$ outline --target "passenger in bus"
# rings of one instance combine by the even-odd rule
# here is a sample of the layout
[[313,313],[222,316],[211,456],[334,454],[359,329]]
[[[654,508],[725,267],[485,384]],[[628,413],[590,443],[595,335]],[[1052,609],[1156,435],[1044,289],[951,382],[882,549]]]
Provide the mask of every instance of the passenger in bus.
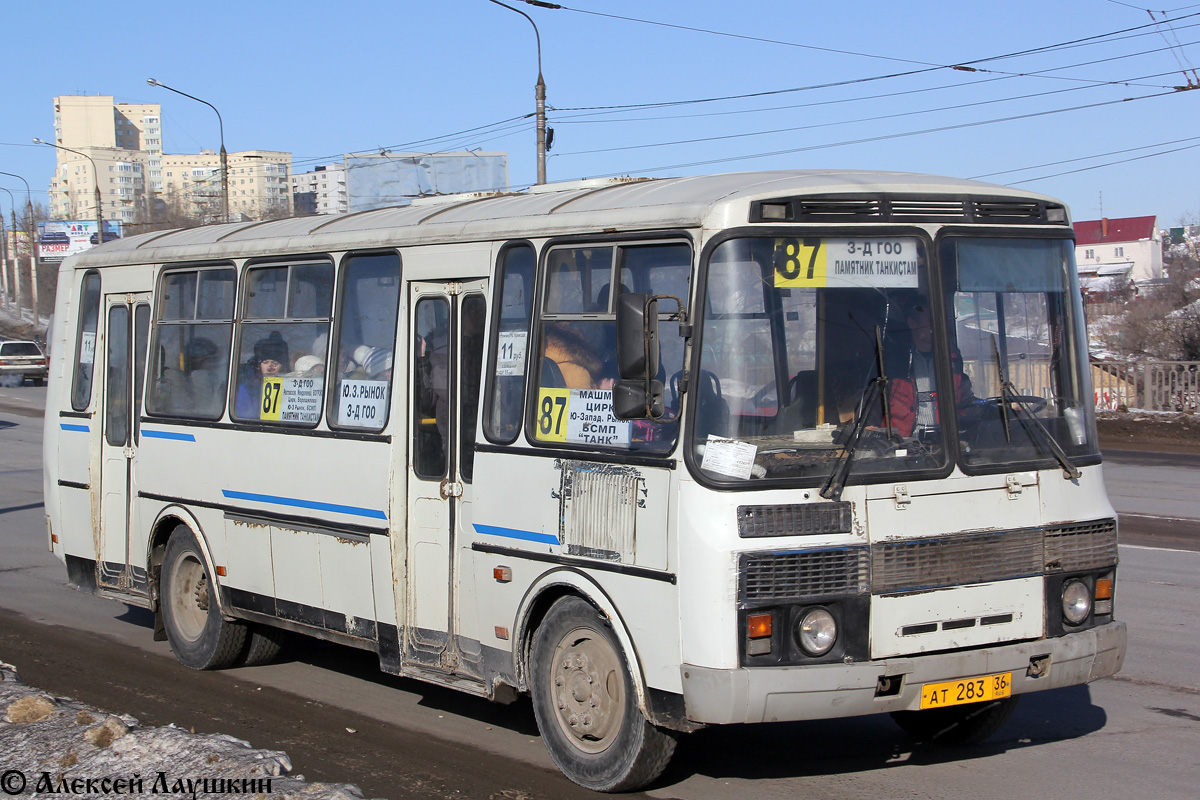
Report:
[[[922,295],[915,295],[904,302],[904,317],[911,343],[898,362],[889,365],[887,396],[892,428],[902,436],[919,436],[923,433],[936,430],[941,425],[938,416],[932,324],[929,299]],[[970,379],[964,372],[961,354],[956,349],[951,352],[955,405],[961,414],[966,407],[975,401]]]
[[251,358],[243,365],[235,403],[235,411],[239,418],[256,418],[260,416],[263,377],[281,374],[285,365],[290,364],[288,346],[278,331],[272,331],[269,335],[259,340],[254,346]]
[[208,337],[194,337],[184,348],[181,357],[181,366],[187,385],[183,391],[185,396],[178,399],[182,411],[196,413],[204,417],[220,416],[225,402],[227,361],[219,357],[219,347]]
[[[555,364],[564,384],[561,388],[576,389],[591,389],[598,388],[597,379],[601,377],[603,362],[590,342],[575,328],[568,323],[556,323],[547,324],[545,334],[545,343],[544,356]],[[543,378],[543,386],[549,386]]]

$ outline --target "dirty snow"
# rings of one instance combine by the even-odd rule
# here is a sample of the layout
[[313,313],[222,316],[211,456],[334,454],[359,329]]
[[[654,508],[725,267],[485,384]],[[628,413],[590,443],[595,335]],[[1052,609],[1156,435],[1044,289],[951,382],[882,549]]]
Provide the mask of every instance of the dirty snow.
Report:
[[290,776],[292,765],[285,752],[253,748],[249,743],[223,734],[197,734],[173,726],[145,728],[129,715],[114,715],[68,698],[53,696],[22,684],[14,667],[0,661],[0,794],[25,797],[45,794],[82,795],[90,798],[165,795],[190,798],[242,795],[264,799],[362,800],[362,792],[352,784],[307,783],[302,775]]

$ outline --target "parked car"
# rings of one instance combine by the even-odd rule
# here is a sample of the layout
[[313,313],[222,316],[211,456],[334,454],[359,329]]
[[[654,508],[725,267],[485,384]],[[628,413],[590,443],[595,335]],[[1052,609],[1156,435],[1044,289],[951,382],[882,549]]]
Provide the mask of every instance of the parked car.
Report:
[[[119,234],[111,231],[105,231],[103,235],[103,241],[107,242],[119,239],[121,238]],[[93,233],[89,238],[89,242],[94,245],[99,244],[99,237],[97,233]]]
[[30,379],[35,386],[41,386],[46,378],[48,371],[48,360],[40,347],[33,341],[7,341],[0,341],[0,377],[12,375],[19,376],[21,380]]

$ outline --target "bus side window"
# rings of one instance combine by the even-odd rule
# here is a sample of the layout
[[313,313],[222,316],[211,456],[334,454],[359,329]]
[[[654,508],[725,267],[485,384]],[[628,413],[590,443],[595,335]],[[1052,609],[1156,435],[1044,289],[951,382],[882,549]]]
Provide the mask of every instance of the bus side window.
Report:
[[[388,422],[392,368],[399,302],[401,262],[397,253],[381,254],[352,254],[343,261],[337,318],[335,350],[339,355],[332,374],[336,382],[329,403],[328,419],[331,427],[370,431],[381,431]],[[325,343],[317,343],[312,355],[325,363]]]
[[[328,261],[304,261],[251,267],[246,271],[233,415],[236,419],[313,426],[319,422],[323,405],[326,350],[329,336],[334,282],[334,265]],[[359,367],[373,378],[384,370],[386,353],[368,362],[365,350]]]
[[216,267],[169,271],[161,276],[156,302],[156,312],[145,408],[150,415],[165,415],[196,419],[215,420],[222,416],[226,403],[233,325],[236,273],[231,266],[221,265]]
[[72,386],[72,408],[76,411],[85,411],[89,406],[91,400],[99,310],[101,298],[99,273],[93,271],[86,274],[82,282],[79,320]]
[[508,247],[500,254],[499,277],[495,297],[493,332],[489,355],[489,385],[485,395],[484,434],[492,443],[507,444],[515,441],[520,432],[527,360],[527,350],[536,259],[532,246],[522,244]]

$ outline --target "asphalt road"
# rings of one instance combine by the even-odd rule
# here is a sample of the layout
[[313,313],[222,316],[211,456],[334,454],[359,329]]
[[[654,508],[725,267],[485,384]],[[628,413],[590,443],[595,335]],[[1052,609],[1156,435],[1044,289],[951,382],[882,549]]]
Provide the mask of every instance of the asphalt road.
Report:
[[[555,771],[538,738],[528,702],[502,706],[382,673],[370,654],[298,637],[285,660],[271,666],[211,673],[188,672],[173,660],[165,643],[152,642],[147,612],[67,589],[64,568],[46,550],[41,494],[41,419],[0,412],[0,657],[16,665],[27,683],[160,725],[171,723],[205,732],[223,732],[290,753],[297,771],[310,779],[357,783],[369,797],[551,798],[586,795]],[[1190,533],[1200,518],[1200,459],[1115,453],[1105,466],[1108,485],[1123,518],[1116,613],[1130,625],[1130,650],[1122,673],[1094,684],[1025,697],[1012,721],[986,747],[952,750],[917,745],[884,717],[707,729],[685,738],[668,772],[645,796],[701,800],[738,798],[1023,797],[1141,796],[1190,799],[1195,796],[1195,756],[1200,744],[1200,550]],[[1156,535],[1181,546],[1169,550],[1155,545]]]

